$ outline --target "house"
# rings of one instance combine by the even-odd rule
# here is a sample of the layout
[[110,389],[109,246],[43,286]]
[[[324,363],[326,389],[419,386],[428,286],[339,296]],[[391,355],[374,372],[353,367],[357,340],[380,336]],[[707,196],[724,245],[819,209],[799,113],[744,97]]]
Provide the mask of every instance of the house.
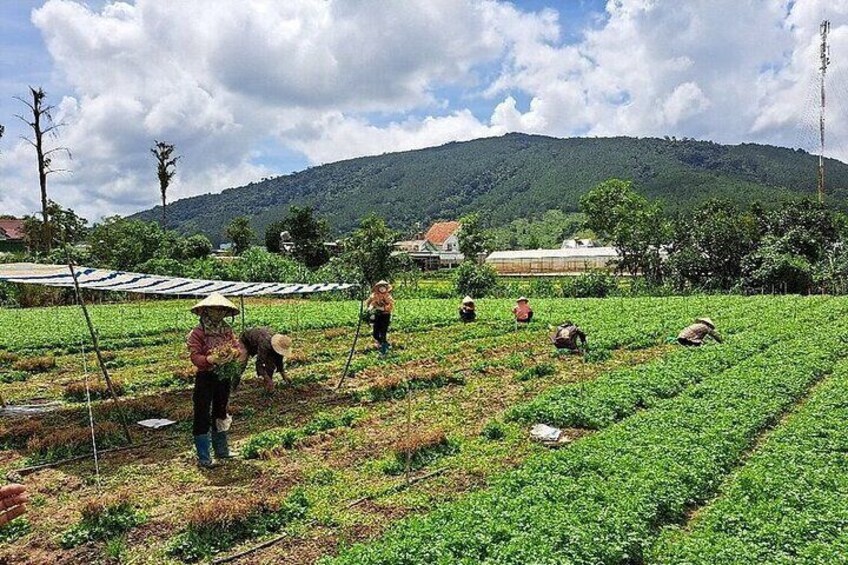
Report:
[[595,241],[588,239],[565,239],[559,248],[564,249],[583,248],[590,247],[595,247],[596,245]]
[[21,252],[25,250],[24,224],[24,220],[13,218],[0,219],[0,252]]
[[538,249],[532,250],[498,251],[491,253],[486,259],[486,263],[494,268],[500,275],[519,276],[530,276],[571,275],[597,269],[613,270],[616,261],[620,259],[620,255],[614,247],[587,247],[576,246],[557,249]]
[[399,241],[394,244],[396,250],[395,253],[402,253],[407,255],[423,270],[434,270],[439,268],[441,264],[438,249],[426,239],[411,240]]
[[445,222],[437,222],[432,225],[425,234],[424,239],[437,250],[441,266],[446,266],[451,267],[460,264],[465,257],[459,252],[459,232],[461,228],[461,223],[457,221],[449,221]]

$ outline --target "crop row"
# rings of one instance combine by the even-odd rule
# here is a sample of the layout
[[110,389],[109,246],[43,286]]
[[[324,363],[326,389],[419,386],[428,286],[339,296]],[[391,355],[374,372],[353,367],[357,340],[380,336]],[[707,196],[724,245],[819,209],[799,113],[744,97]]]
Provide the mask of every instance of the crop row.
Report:
[[848,474],[845,469],[848,446],[848,362],[844,361],[838,364],[832,377],[822,383],[807,402],[770,436],[763,446],[729,482],[718,500],[699,515],[688,534],[677,528],[665,532],[652,553],[651,561],[666,564],[705,565],[719,563],[768,563],[776,565],[806,563],[843,563],[848,553],[848,508],[845,503],[848,498]]
[[688,510],[710,497],[724,476],[736,465],[763,430],[776,422],[784,411],[796,402],[814,382],[833,368],[848,332],[848,324],[840,322],[823,334],[815,326],[689,389],[561,451],[539,455],[495,483],[492,488],[439,508],[428,516],[407,520],[376,542],[354,547],[326,564],[460,564],[593,563],[620,564],[641,562],[662,526],[683,520]]
[[[557,324],[568,318],[587,325],[589,330],[594,330],[593,320],[607,312],[615,313],[626,328],[643,319],[655,319],[663,313],[678,312],[681,320],[707,314],[717,316],[715,310],[770,300],[781,302],[804,300],[799,298],[760,298],[724,297],[720,300],[707,296],[683,298],[603,299],[542,299],[533,301],[538,325]],[[173,300],[90,306],[91,315],[102,341],[107,344],[114,342],[124,347],[136,341],[146,344],[166,332],[174,331],[187,332],[197,321],[189,311],[192,301]],[[40,350],[54,348],[76,351],[89,337],[80,311],[76,306],[27,309],[0,309],[0,350],[13,351]],[[303,330],[355,325],[359,307],[356,301],[297,301],[252,303],[248,299],[246,309],[246,324],[251,325],[270,325],[282,331],[296,332]],[[404,331],[457,324],[457,302],[449,300],[398,300],[393,323],[394,329]],[[510,300],[481,300],[478,307],[480,320],[486,322],[511,323]],[[635,327],[626,333],[633,342],[660,337],[653,332],[637,331]]]
[[[735,365],[748,357],[764,350],[795,332],[795,327],[781,323],[787,314],[784,310],[764,309],[755,318],[757,326],[729,337],[723,346],[706,346],[695,349],[682,348],[650,363],[607,373],[590,382],[569,384],[549,390],[526,403],[512,408],[507,415],[507,419],[524,422],[544,422],[555,426],[600,429],[634,413],[638,408],[652,406],[662,399],[671,397],[695,383]],[[823,311],[821,304],[818,308],[804,309],[797,315],[796,323],[811,324],[834,312],[829,309]]]

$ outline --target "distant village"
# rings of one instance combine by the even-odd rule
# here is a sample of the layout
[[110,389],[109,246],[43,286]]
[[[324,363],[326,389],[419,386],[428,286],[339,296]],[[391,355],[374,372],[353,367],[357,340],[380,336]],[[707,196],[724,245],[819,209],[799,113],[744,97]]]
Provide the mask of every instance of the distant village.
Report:
[[[565,239],[557,249],[535,249],[500,251],[494,251],[480,258],[500,275],[509,276],[546,275],[561,275],[578,274],[588,270],[603,269],[611,269],[619,254],[615,248],[597,245],[592,239]],[[459,250],[459,233],[462,225],[457,221],[433,223],[428,230],[415,239],[397,242],[395,246],[398,253],[405,253],[424,271],[444,268],[449,268],[459,265],[465,258]]]
[[[620,257],[615,247],[602,246],[589,239],[564,239],[559,248],[494,251],[477,259],[489,265],[499,274],[505,276],[549,276],[577,274],[591,270],[612,269],[615,261]],[[418,233],[415,239],[396,241],[395,254],[406,254],[423,272],[456,267],[466,258],[459,250],[459,234],[462,224],[457,221],[434,222],[426,231]],[[24,221],[19,218],[0,219],[0,252],[21,252],[25,250]],[[281,232],[281,251],[285,254],[290,252],[293,246],[287,232]],[[216,250],[215,255],[223,257],[230,255],[231,244],[223,244]],[[341,242],[336,241],[324,243],[331,255],[340,250]]]

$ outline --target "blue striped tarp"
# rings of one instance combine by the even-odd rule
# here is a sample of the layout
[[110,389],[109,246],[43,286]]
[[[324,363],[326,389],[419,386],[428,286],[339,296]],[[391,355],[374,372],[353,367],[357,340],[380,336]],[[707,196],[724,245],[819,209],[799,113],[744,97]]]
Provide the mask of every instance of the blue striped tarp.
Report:
[[[282,295],[302,294],[343,290],[357,285],[346,283],[281,283],[218,281],[154,275],[99,269],[79,266],[74,268],[80,288],[149,294],[196,296],[206,296],[214,292],[234,296]],[[70,287],[74,285],[70,270],[67,266],[23,263],[0,264],[0,281],[58,287]]]

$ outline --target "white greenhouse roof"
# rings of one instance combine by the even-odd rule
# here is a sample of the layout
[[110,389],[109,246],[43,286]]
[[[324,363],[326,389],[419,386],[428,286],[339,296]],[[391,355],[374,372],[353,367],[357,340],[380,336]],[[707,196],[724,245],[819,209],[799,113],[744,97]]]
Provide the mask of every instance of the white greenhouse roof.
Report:
[[498,260],[546,259],[562,259],[615,258],[619,257],[618,251],[613,247],[578,247],[574,248],[554,249],[544,249],[501,251],[492,252],[487,258],[487,261]]
[[[80,287],[88,289],[149,294],[196,296],[205,296],[215,292],[233,296],[290,295],[331,291],[348,289],[357,285],[342,283],[314,283],[308,284],[292,283],[242,282],[183,278],[116,271],[77,266],[75,272]],[[0,264],[0,281],[58,287],[71,287],[74,283],[67,265],[49,265],[26,263],[14,263],[12,264]]]

